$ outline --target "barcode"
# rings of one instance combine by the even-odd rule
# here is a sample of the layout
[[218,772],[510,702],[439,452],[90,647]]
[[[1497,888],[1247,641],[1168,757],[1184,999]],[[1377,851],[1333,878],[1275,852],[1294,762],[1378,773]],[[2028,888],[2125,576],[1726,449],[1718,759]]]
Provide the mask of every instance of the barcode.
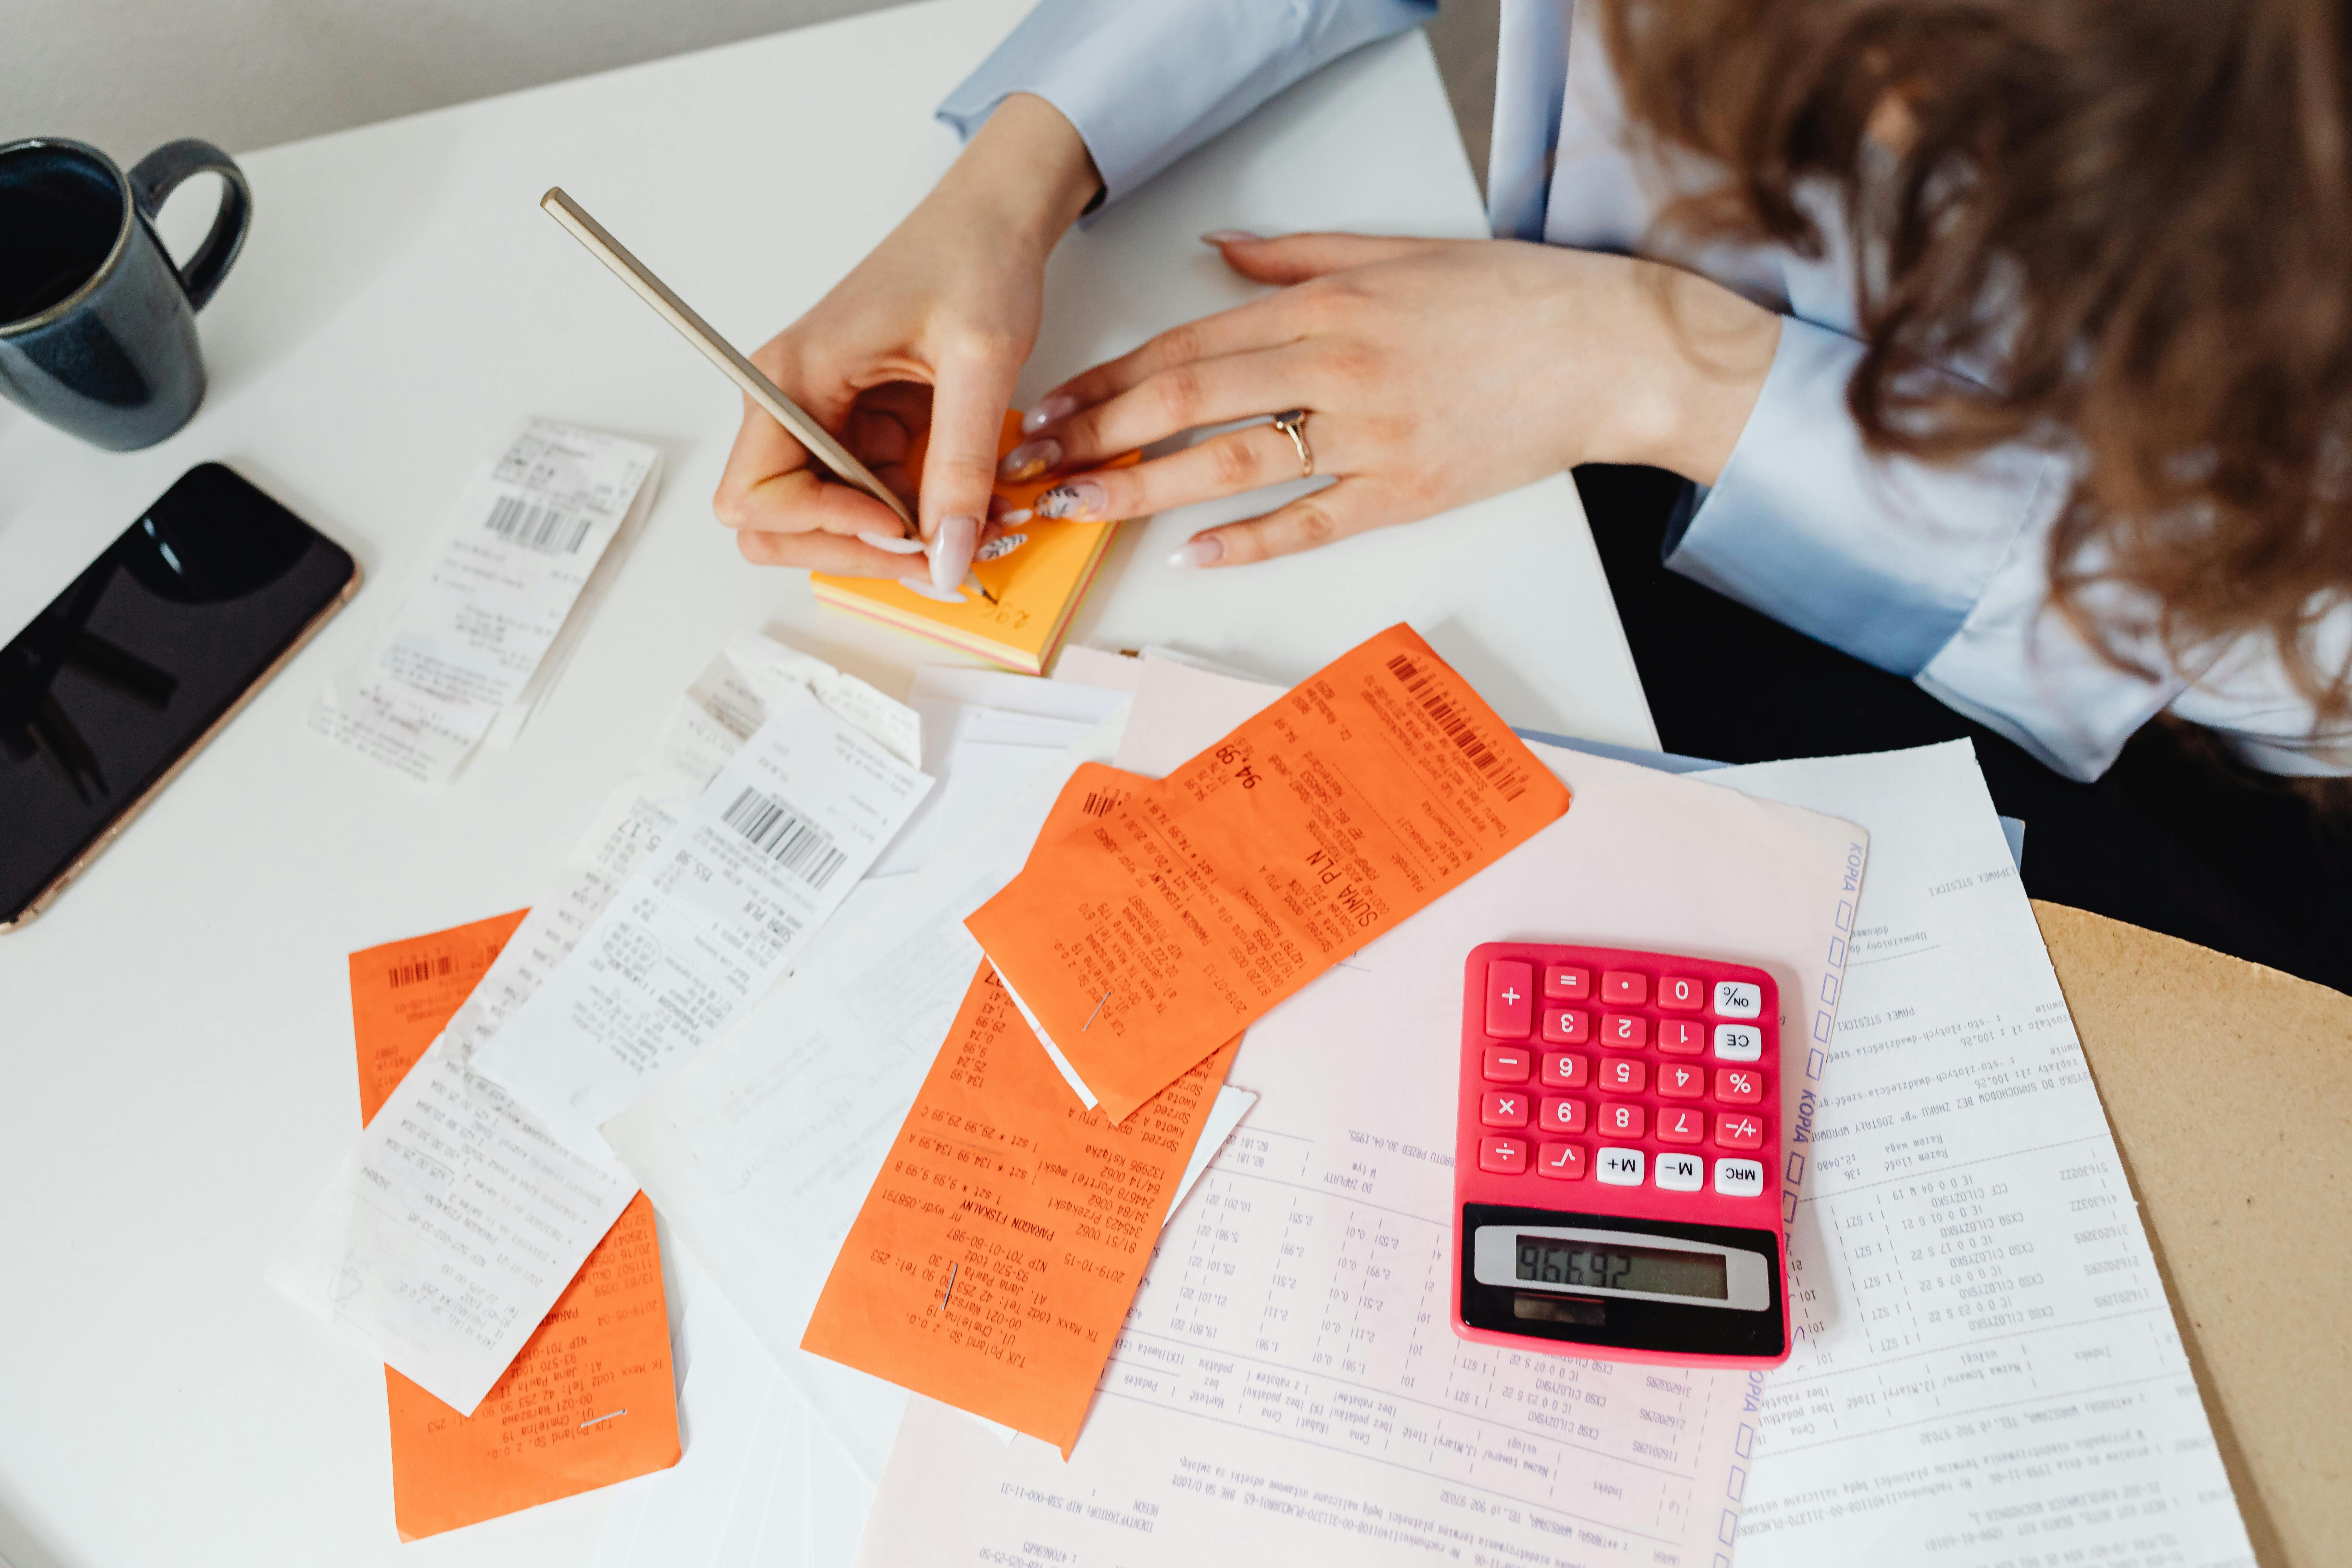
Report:
[[546,554],[576,553],[590,531],[591,520],[557,508],[531,503],[513,496],[498,496],[485,524],[486,530],[509,541]]
[[[1425,712],[1438,723],[1441,732],[1450,739],[1482,773],[1493,773],[1503,759],[1479,736],[1470,718],[1455,708],[1443,687],[1431,688],[1424,696],[1423,688],[1429,686],[1430,678],[1402,653],[1388,660],[1388,667],[1403,686],[1407,695],[1415,697]],[[1516,769],[1507,769],[1494,778],[1506,801],[1517,799],[1526,788]]]
[[770,858],[797,875],[812,888],[821,889],[846,858],[824,830],[803,817],[796,809],[746,785],[723,815],[722,820]]
[[1087,794],[1081,805],[1082,813],[1090,816],[1106,816],[1123,803],[1127,797],[1125,792],[1106,792],[1090,790]]
[[461,953],[445,952],[394,963],[386,971],[388,987],[398,988],[430,980],[446,978],[459,972],[475,973],[487,969],[503,943]]

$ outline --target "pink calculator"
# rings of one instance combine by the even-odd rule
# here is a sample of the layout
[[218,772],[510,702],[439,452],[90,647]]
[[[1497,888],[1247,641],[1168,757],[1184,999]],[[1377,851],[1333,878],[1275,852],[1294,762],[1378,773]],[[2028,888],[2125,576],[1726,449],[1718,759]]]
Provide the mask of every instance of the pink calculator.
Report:
[[1779,1165],[1779,1015],[1774,980],[1758,968],[1653,952],[1501,942],[1475,948],[1465,963],[1457,1124],[1453,1329],[1462,1339],[1593,1359],[1693,1364],[1777,1365],[1790,1355]]

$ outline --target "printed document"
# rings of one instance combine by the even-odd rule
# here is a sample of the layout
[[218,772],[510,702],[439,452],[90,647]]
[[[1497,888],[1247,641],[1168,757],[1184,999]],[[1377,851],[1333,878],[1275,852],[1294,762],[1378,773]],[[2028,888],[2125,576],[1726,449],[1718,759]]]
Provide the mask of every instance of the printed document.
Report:
[[309,715],[313,731],[424,783],[446,782],[503,715],[519,730],[518,706],[545,689],[534,680],[609,546],[650,510],[661,454],[650,446],[551,421],[534,420],[461,494],[431,552],[423,578],[359,664],[335,676]]
[[1766,1383],[1762,1432],[1737,1556],[1740,1568],[1795,1568],[1856,1561],[1927,1564],[2250,1563],[2252,1554],[2096,1091],[1971,749],[1961,742],[1905,752],[1759,764],[1699,776],[1851,817],[1874,830],[1867,889],[1853,941],[1825,1095],[1799,1127],[1797,1151],[1811,1152],[1790,1254],[1799,1348]]
[[796,686],[771,705],[764,723],[721,768],[688,816],[636,868],[576,947],[480,1055],[478,1069],[520,1099],[559,1137],[584,1154],[603,1148],[595,1128],[652,1088],[772,984],[895,835],[933,781]]

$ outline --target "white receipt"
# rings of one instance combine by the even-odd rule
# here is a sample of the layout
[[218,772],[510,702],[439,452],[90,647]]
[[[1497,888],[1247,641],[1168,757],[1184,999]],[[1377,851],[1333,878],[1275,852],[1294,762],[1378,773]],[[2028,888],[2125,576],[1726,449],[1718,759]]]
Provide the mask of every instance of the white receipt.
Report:
[[[769,702],[820,686],[850,712],[889,703],[868,687],[767,638],[739,637],[670,713],[653,752],[597,813],[553,889],[532,908],[448,1026],[397,1088],[268,1270],[272,1284],[352,1335],[444,1402],[468,1412],[497,1380],[637,1187],[618,1162],[572,1153],[498,1087],[470,1069],[474,1057],[566,958],[634,868],[653,851],[764,717]],[[877,710],[884,731],[903,735],[913,715]]]
[[334,676],[309,715],[312,730],[423,783],[446,780],[503,715],[519,730],[518,709],[544,688],[534,679],[604,554],[627,523],[640,521],[651,504],[661,454],[646,445],[544,420],[533,420],[505,451],[463,489],[431,552],[423,578],[359,664]]
[[1753,793],[1848,815],[1874,829],[1874,850],[1823,1099],[1806,1110],[1792,1153],[1811,1158],[1791,1255],[1801,1338],[1792,1360],[1768,1381],[1762,1436],[1737,1556],[1741,1568],[1864,1561],[1914,1563],[2237,1563],[2252,1557],[2094,1083],[1971,749],[1961,742],[1886,755],[1768,763],[1699,775]]
[[933,782],[796,685],[770,703],[764,723],[721,768],[686,818],[640,862],[574,949],[478,1058],[480,1070],[510,1090],[563,1141],[587,1155],[602,1152],[596,1127],[648,1091],[772,984],[892,838]]

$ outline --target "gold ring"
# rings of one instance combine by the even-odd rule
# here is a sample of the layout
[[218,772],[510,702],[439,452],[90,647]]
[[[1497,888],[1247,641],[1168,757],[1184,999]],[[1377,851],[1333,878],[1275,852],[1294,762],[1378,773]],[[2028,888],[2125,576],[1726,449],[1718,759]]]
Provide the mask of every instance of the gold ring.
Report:
[[1315,470],[1312,450],[1304,435],[1304,428],[1311,415],[1310,411],[1299,408],[1272,416],[1272,426],[1288,437],[1297,453],[1301,466],[1302,477],[1311,477]]

